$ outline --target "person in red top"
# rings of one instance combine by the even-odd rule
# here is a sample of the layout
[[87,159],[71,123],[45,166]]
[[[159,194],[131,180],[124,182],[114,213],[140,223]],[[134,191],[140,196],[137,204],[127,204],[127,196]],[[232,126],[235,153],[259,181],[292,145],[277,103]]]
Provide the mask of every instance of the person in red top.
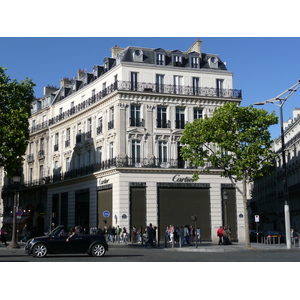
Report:
[[223,243],[222,238],[223,240],[223,229],[221,225],[217,231],[217,236],[219,237],[219,241],[218,245],[222,245]]

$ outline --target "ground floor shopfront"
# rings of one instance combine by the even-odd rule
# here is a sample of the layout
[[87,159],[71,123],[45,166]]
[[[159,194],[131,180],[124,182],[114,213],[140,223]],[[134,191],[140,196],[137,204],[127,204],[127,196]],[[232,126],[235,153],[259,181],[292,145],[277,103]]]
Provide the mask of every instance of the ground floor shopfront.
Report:
[[[180,173],[167,171],[142,170],[138,172],[127,169],[116,169],[73,180],[61,182],[57,184],[53,184],[48,187],[47,215],[48,217],[46,221],[49,225],[53,222],[57,224],[63,224],[69,227],[79,225],[88,230],[92,227],[104,228],[104,226],[125,227],[129,233],[133,226],[137,228],[144,228],[150,223],[157,227],[160,240],[164,240],[166,226],[171,224],[175,226],[196,225],[200,231],[202,240],[217,240],[216,231],[226,220],[232,231],[232,238],[240,242],[245,242],[244,214],[242,197],[233,187],[228,179],[222,178],[216,174],[202,174],[197,182],[192,182],[192,172]],[[192,216],[197,216],[197,224],[192,220]],[[224,200],[223,193],[225,189],[228,196]]]

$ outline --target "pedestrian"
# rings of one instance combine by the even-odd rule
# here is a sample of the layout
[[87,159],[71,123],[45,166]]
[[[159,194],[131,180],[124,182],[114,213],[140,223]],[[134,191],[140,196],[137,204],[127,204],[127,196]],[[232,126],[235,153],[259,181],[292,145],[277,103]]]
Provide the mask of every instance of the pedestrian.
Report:
[[153,242],[153,231],[154,233],[153,227],[151,222],[148,227],[147,225],[146,234],[147,232],[147,239],[145,245],[145,247],[146,249],[149,243],[154,249],[155,246]]
[[169,228],[167,225],[165,232],[165,240],[166,242],[170,241],[170,233]]
[[115,242],[116,238],[116,229],[113,225],[112,230],[112,238],[113,244]]
[[138,243],[142,243],[143,241],[143,230],[141,225],[140,227],[137,234],[138,234]]
[[182,226],[181,225],[179,229],[179,233],[181,244],[181,246],[183,246],[185,241],[184,234],[184,227]]
[[119,244],[120,242],[121,228],[120,229],[119,225],[117,225],[116,232],[116,237]]
[[189,232],[190,236],[190,241],[193,245],[194,242],[195,234],[195,228],[194,230],[193,226],[190,226]]
[[111,225],[109,225],[107,231],[108,237],[108,241],[112,242],[113,240],[112,229]]
[[218,245],[222,245],[223,243],[223,229],[221,225],[217,231],[217,236],[219,237],[219,241]]
[[6,232],[4,226],[2,226],[1,231],[1,243],[5,243],[5,247],[6,246],[8,245],[6,239],[5,234],[6,236]]
[[191,246],[192,245],[190,241],[189,224],[188,226],[187,224],[184,228],[184,241]]
[[172,225],[169,226],[170,239],[170,243],[172,243],[173,244],[175,240],[174,239],[174,226]]
[[127,231],[125,227],[124,227],[123,226],[122,233],[122,242],[126,243],[126,245],[128,240]]
[[136,243],[137,241],[137,230],[135,226],[133,226],[132,231],[132,243]]
[[228,235],[227,227],[225,226],[224,225],[223,232],[223,245],[228,245],[229,244]]
[[23,228],[23,237],[21,241],[22,242],[26,243],[28,239],[28,232],[27,223],[26,223]]

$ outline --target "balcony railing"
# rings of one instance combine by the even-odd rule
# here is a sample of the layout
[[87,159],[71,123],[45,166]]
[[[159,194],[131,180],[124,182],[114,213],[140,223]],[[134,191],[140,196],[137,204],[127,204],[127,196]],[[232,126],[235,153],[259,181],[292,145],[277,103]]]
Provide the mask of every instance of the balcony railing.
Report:
[[192,96],[209,97],[207,98],[215,97],[219,98],[240,99],[242,98],[242,91],[235,89],[222,89],[206,87],[182,86],[167,84],[145,83],[135,83],[134,88],[131,81],[116,81],[116,82],[107,87],[93,96],[84,101],[77,105],[52,118],[48,122],[44,122],[33,127],[31,127],[31,133],[35,132],[56,123],[61,121],[86,108],[101,100],[106,96],[116,91],[122,91],[143,92],[148,93],[171,94],[176,94]]
[[[151,158],[132,158],[129,157],[125,158],[115,158],[103,161],[103,162],[94,164],[80,168],[75,169],[65,172],[61,172],[58,170],[55,171],[55,174],[35,180],[26,181],[21,183],[21,189],[30,188],[35,186],[39,186],[72,179],[77,178],[82,176],[91,175],[96,172],[113,168],[140,168],[171,169],[198,169],[194,166],[191,166],[186,162],[180,159],[170,159],[162,161],[158,158],[155,157]],[[13,185],[9,184],[3,187],[3,191],[7,191],[11,189]]]

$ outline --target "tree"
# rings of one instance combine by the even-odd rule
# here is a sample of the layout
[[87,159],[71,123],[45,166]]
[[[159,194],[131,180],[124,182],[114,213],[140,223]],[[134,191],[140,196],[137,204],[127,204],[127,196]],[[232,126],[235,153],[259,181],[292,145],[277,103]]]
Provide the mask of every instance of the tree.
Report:
[[[181,154],[184,160],[188,162],[191,166],[200,167],[205,167],[205,171],[215,168],[220,169],[221,175],[223,177],[229,178],[232,184],[243,197],[245,225],[246,248],[251,248],[250,243],[247,204],[247,184],[253,181],[256,177],[264,175],[271,168],[266,168],[273,165],[275,154],[271,149],[272,142],[270,134],[268,130],[269,126],[279,123],[274,111],[270,114],[265,110],[261,109],[257,109],[252,106],[246,107],[237,106],[235,103],[228,103],[215,110],[211,118],[206,116],[202,119],[198,119],[193,122],[186,125],[181,141],[182,147]],[[197,171],[193,176],[194,180],[198,180],[201,171]],[[236,183],[242,182],[242,190]]]
[[11,80],[5,73],[6,68],[0,67],[0,138],[1,142],[0,147],[0,167],[3,167],[8,177],[12,177],[14,173],[22,164],[24,154],[25,154],[29,138],[29,119],[31,112],[31,106],[34,99],[34,93],[33,88],[35,85],[32,80],[27,78],[19,83],[15,79]]

